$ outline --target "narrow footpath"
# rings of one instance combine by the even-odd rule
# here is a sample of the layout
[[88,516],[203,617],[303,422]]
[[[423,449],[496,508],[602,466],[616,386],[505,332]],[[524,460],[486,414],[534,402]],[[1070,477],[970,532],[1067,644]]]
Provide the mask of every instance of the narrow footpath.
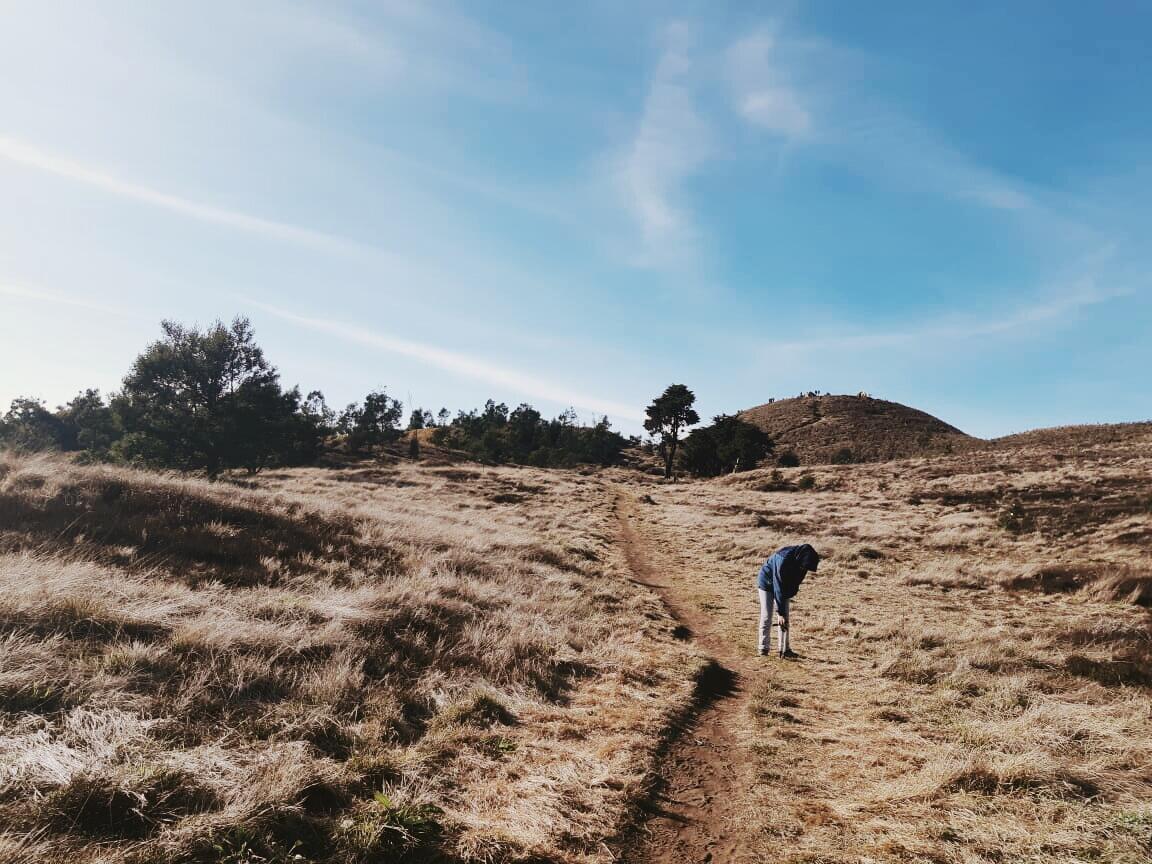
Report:
[[716,664],[700,680],[699,709],[671,743],[660,768],[660,776],[646,808],[650,814],[620,851],[622,860],[632,864],[685,864],[692,861],[725,864],[749,860],[742,836],[748,826],[747,813],[741,805],[744,793],[752,785],[737,726],[747,713],[748,695],[742,685],[750,671],[747,657],[741,657],[713,629],[709,615],[682,594],[673,569],[676,565],[662,554],[659,544],[647,539],[637,527],[635,516],[636,500],[628,490],[617,490],[616,509],[624,555],[635,580],[656,592],[679,624],[677,631],[700,646]]
[[861,848],[872,848],[872,860],[902,860],[906,827],[930,812],[930,801],[896,792],[921,765],[934,739],[920,735],[910,698],[916,685],[875,672],[880,662],[890,662],[886,640],[855,639],[840,631],[864,605],[881,620],[899,620],[898,599],[872,595],[867,584],[843,568],[831,568],[802,595],[802,660],[792,663],[754,654],[756,607],[751,567],[736,568],[724,553],[723,537],[708,525],[708,508],[683,490],[659,490],[654,501],[643,487],[619,485],[614,492],[621,548],[634,579],[659,594],[686,637],[715,663],[702,682],[698,710],[664,753],[646,818],[616,851],[625,864],[752,864],[763,860],[861,862]]

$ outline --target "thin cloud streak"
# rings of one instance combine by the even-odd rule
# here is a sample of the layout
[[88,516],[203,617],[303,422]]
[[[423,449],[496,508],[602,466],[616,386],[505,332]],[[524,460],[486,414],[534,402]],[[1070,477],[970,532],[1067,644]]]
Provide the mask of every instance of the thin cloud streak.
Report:
[[0,295],[39,302],[70,306],[122,317],[139,317],[130,311],[120,307],[86,300],[68,295],[51,292],[19,285],[0,283]]
[[[1026,184],[982,165],[950,142],[887,100],[870,82],[872,66],[877,60],[832,42],[787,38],[774,26],[762,26],[732,43],[725,56],[725,69],[735,110],[746,120],[790,142],[803,140],[812,152],[828,155],[864,173],[885,176],[896,182],[997,211],[1059,223],[1059,216],[1048,212]],[[791,82],[798,76],[810,86],[802,93]]]
[[944,321],[929,322],[904,330],[859,334],[846,333],[838,335],[773,344],[767,351],[782,354],[810,349],[826,351],[862,351],[920,347],[1002,334],[1062,319],[1086,308],[1128,296],[1132,293],[1124,290],[1101,291],[1092,280],[1087,280],[1068,294],[1018,308],[1007,315],[984,321],[964,321],[951,323]]
[[338,252],[377,252],[347,238],[283,222],[263,218],[161,191],[145,185],[122,179],[100,170],[45,151],[10,137],[0,136],[0,157],[14,163],[96,188],[113,195],[164,209],[204,222],[264,236],[280,241]]
[[419,342],[397,338],[368,329],[328,319],[300,315],[263,303],[246,298],[239,298],[253,307],[282,319],[318,332],[420,361],[450,373],[510,390],[524,396],[588,410],[620,420],[642,422],[645,416],[632,405],[603,399],[570,389],[542,378],[495,364],[483,359]]

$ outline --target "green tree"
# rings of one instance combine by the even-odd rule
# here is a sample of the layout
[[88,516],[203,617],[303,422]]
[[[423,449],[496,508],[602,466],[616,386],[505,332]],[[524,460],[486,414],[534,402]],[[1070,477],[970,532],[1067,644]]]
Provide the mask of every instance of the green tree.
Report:
[[352,403],[343,412],[337,424],[339,431],[346,435],[349,449],[357,453],[367,448],[396,440],[399,436],[399,426],[403,413],[403,406],[401,402],[388,396],[385,389],[368,393],[362,405]]
[[662,395],[654,400],[646,410],[647,418],[644,423],[644,427],[650,434],[659,438],[660,448],[665,464],[665,476],[670,478],[679,442],[679,433],[685,427],[699,423],[699,416],[692,406],[695,401],[695,394],[683,384],[673,384],[666,388]]
[[528,461],[529,456],[534,453],[544,444],[547,430],[540,412],[527,403],[521,403],[509,416],[509,436],[511,448],[515,458],[519,461]]
[[328,406],[322,391],[314,390],[309,392],[301,404],[301,412],[315,430],[318,436],[325,437],[335,432],[337,419],[335,412]]
[[219,321],[204,330],[168,321],[162,322],[163,338],[150,345],[136,360],[112,406],[126,434],[114,448],[124,458],[185,470],[204,469],[210,476],[230,467],[244,467],[253,472],[264,466],[297,460],[309,447],[310,430],[299,414],[300,398],[298,390],[282,391],[276,369],[267,362],[247,319],[238,317],[229,326]]
[[715,417],[711,426],[695,430],[686,437],[683,446],[684,464],[688,471],[699,476],[715,476],[722,473],[752,469],[773,450],[773,443],[770,437],[756,426],[731,415],[720,415]]
[[79,394],[56,412],[65,430],[63,449],[84,451],[96,458],[107,458],[114,443],[122,436],[123,432],[116,414],[97,389],[87,389]]
[[435,419],[432,412],[419,408],[414,408],[410,414],[407,429],[411,431],[421,429],[430,428],[435,425]]
[[41,400],[21,397],[13,400],[8,410],[0,422],[0,440],[7,446],[17,450],[34,451],[53,449],[64,449],[68,436],[68,432],[60,418],[49,411]]
[[587,460],[605,466],[617,462],[622,451],[629,442],[618,433],[612,431],[610,422],[606,416],[602,416],[601,420],[594,426],[584,432],[584,446],[581,451]]

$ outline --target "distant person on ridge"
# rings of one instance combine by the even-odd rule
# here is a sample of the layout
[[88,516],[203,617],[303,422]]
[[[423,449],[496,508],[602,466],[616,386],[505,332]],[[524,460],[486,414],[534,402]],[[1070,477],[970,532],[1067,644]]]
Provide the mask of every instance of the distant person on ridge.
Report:
[[773,613],[774,608],[779,617],[778,630],[779,657],[791,659],[798,656],[791,650],[789,642],[789,607],[791,598],[796,594],[807,573],[816,571],[820,560],[818,553],[808,544],[782,547],[769,557],[759,571],[757,583],[760,603],[760,612],[758,653],[762,656],[769,654]]

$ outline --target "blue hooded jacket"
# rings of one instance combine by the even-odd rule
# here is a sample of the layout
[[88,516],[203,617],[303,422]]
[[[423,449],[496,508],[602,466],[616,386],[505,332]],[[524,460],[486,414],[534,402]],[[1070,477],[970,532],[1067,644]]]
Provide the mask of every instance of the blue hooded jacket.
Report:
[[758,575],[758,588],[770,592],[777,601],[785,601],[794,596],[808,571],[817,571],[819,556],[809,544],[782,547],[770,556],[761,568]]

